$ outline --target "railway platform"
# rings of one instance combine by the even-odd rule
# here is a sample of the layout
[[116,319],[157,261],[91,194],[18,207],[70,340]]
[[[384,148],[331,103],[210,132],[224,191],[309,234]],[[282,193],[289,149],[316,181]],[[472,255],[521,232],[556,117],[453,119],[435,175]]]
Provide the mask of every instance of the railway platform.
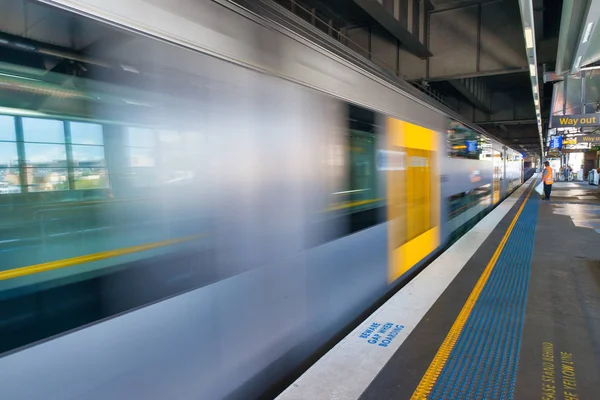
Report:
[[542,201],[534,188],[540,177],[534,176],[457,242],[433,262],[324,356],[279,396],[281,400],[310,399],[597,399],[600,392],[600,216],[600,190],[585,183],[555,182],[550,203]]

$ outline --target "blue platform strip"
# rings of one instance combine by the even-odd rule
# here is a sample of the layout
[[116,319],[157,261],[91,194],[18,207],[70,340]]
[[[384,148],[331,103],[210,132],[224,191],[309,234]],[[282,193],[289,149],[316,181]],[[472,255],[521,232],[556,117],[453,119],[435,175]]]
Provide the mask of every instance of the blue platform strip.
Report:
[[538,212],[539,200],[534,197],[528,200],[475,305],[453,350],[428,398],[433,399],[513,399],[519,354],[525,313],[528,286]]

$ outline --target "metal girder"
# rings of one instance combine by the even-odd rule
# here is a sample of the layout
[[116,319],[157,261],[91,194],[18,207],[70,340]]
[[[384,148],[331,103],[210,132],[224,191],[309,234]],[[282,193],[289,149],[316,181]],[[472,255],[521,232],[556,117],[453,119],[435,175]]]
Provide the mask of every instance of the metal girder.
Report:
[[460,1],[455,3],[453,2],[435,7],[432,13],[439,12],[448,11],[462,8],[471,7],[471,6],[503,1],[505,0],[466,0],[464,1]]
[[458,92],[466,98],[468,102],[472,104],[474,107],[487,114],[491,114],[491,90],[482,82],[474,78],[466,78],[468,79],[449,80],[448,83],[454,87]]
[[352,0],[384,28],[403,44],[403,48],[419,57],[424,58],[432,56],[432,54],[424,44],[419,41],[418,37],[414,35],[408,30],[402,26],[398,20],[376,1],[372,0]]
[[511,68],[499,70],[481,71],[474,71],[470,73],[458,74],[442,76],[438,76],[427,79],[427,82],[434,82],[454,80],[461,79],[473,78],[502,75],[515,74],[529,72],[529,67],[520,67],[518,68]]
[[534,119],[521,119],[519,120],[511,120],[489,121],[475,121],[476,124],[481,125],[510,125],[531,124],[536,124],[538,120]]

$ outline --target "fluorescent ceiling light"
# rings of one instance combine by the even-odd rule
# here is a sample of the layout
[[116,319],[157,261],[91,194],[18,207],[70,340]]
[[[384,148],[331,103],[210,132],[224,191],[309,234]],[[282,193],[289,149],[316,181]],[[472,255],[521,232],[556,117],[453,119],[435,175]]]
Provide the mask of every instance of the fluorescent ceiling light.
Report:
[[534,103],[537,107],[539,105],[539,101],[536,97],[534,100]]
[[533,38],[532,29],[529,27],[528,27],[524,29],[525,35],[526,47],[529,49],[533,48]]
[[533,93],[536,94],[538,93],[538,89],[537,85],[534,85],[533,88]]
[[530,73],[532,77],[535,77],[537,72],[537,67],[535,65],[531,64],[529,65],[530,69]]
[[584,33],[583,38],[581,43],[583,44],[587,42],[590,39],[594,22],[591,22],[587,24],[586,29]]

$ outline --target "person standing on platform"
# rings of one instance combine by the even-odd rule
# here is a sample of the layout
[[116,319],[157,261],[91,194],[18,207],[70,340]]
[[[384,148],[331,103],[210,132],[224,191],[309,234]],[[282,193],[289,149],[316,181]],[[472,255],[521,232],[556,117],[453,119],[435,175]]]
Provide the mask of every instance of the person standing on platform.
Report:
[[553,170],[550,166],[550,163],[547,161],[544,162],[545,168],[542,177],[542,181],[544,184],[544,191],[545,197],[543,197],[543,200],[550,200],[550,195],[552,190],[553,180]]

